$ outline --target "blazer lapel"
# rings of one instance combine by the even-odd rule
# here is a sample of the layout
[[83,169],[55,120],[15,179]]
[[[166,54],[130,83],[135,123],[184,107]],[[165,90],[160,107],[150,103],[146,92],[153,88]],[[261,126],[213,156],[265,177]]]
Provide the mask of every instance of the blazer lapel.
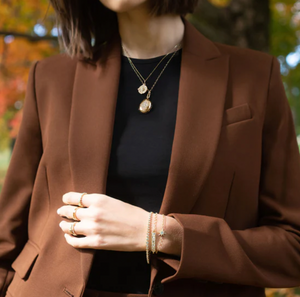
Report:
[[[163,214],[176,213],[189,213],[193,207],[210,171],[216,150],[221,130],[227,86],[229,57],[221,54],[215,44],[202,35],[192,24],[182,17],[185,27],[182,56],[177,115],[168,176],[164,195],[159,213]],[[78,62],[75,76],[71,112],[69,138],[69,145],[70,165],[74,191],[78,192],[99,193],[105,194],[107,176],[119,82],[121,49],[119,36],[115,40],[105,64],[98,63],[94,66],[83,62]],[[83,278],[87,280],[95,249],[82,249],[81,258]],[[151,286],[157,272],[156,268],[152,266],[151,271]]]
[[[164,195],[159,214],[182,213],[190,213],[195,203],[198,198],[211,169],[216,151],[221,130],[226,97],[229,67],[229,55],[222,55],[214,44],[200,33],[187,20],[183,19],[185,24],[185,32],[182,56],[177,113],[171,157],[168,176]],[[154,281],[158,271],[156,263],[157,259],[154,254],[153,260],[155,264],[151,266],[151,274],[149,292],[150,296]]]
[[228,56],[221,56],[215,45],[198,32],[189,22],[185,21],[186,29],[182,56],[178,103],[177,114],[169,171],[165,192],[159,213],[166,214],[173,212],[189,213],[193,207],[205,182],[211,167],[217,147],[219,137],[221,129],[227,86],[228,66]]
[[[111,142],[113,134],[114,118],[118,92],[120,65],[120,47],[116,43],[110,52],[105,65],[94,65],[78,61],[77,64],[74,82],[72,103],[70,120],[69,141],[69,151],[71,175],[73,183],[73,191],[79,192],[96,193],[100,193],[104,194],[106,190],[106,181],[110,155]],[[93,249],[81,249],[81,263],[83,279],[86,281],[91,267],[95,250]]]

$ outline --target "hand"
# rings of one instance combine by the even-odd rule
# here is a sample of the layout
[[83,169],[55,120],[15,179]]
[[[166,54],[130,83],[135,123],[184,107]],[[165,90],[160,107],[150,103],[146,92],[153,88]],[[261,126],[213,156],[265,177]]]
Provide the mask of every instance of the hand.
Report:
[[[146,251],[146,236],[149,212],[141,208],[103,194],[85,194],[82,199],[82,203],[85,207],[77,209],[76,214],[79,221],[75,224],[74,230],[80,237],[70,235],[69,229],[72,222],[61,221],[59,225],[64,232],[67,243],[76,248],[85,248],[100,249],[122,251]],[[61,216],[73,219],[73,211],[79,205],[79,201],[82,193],[74,192],[69,192],[63,195],[63,201],[66,205],[58,209],[57,213]]]

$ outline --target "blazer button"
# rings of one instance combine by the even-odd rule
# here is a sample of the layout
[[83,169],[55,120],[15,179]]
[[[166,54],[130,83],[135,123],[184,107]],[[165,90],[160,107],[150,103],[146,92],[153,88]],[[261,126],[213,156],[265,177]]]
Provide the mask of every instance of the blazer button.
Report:
[[160,283],[156,283],[153,287],[153,295],[156,296],[161,295],[163,293],[164,289],[164,284]]

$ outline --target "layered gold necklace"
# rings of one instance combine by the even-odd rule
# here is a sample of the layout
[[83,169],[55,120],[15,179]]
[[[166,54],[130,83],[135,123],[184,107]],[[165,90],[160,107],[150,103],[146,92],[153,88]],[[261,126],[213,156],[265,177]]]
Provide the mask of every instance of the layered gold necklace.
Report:
[[152,106],[152,102],[150,100],[151,92],[156,84],[158,80],[166,68],[169,63],[180,48],[181,43],[179,43],[172,49],[177,48],[177,49],[172,55],[158,76],[150,90],[147,86],[146,82],[162,62],[170,53],[170,52],[165,55],[159,62],[153,70],[148,76],[146,79],[143,77],[134,64],[130,58],[128,53],[126,49],[122,46],[123,49],[127,56],[126,56],[132,68],[138,77],[142,84],[137,89],[140,94],[145,94],[147,91],[146,99],[145,99],[140,103],[139,108],[140,112],[143,113],[147,113],[151,110]]

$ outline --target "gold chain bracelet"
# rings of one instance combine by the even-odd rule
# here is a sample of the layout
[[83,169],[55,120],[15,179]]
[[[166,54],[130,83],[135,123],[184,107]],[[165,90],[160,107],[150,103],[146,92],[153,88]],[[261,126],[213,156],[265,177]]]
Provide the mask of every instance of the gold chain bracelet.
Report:
[[160,236],[159,245],[157,250],[158,252],[161,248],[162,243],[163,239],[163,237],[166,233],[164,229],[165,223],[165,216],[166,215],[162,214],[163,218],[162,223],[162,228],[160,232],[157,234]]
[[[164,229],[165,227],[165,221],[166,219],[164,214],[162,214],[162,227],[159,233],[156,233],[157,225],[157,217],[158,213],[154,213],[154,220],[153,224],[152,223],[153,219],[153,212],[149,212],[148,223],[147,233],[146,238],[146,255],[147,263],[150,264],[149,257],[150,252],[149,249],[149,238],[151,233],[151,251],[153,254],[157,254],[161,249],[162,244],[163,240],[163,236],[167,234],[166,233]],[[160,236],[158,245],[156,243],[156,235]],[[155,225],[153,227],[151,230],[152,225]],[[158,247],[156,248],[157,245]]]

